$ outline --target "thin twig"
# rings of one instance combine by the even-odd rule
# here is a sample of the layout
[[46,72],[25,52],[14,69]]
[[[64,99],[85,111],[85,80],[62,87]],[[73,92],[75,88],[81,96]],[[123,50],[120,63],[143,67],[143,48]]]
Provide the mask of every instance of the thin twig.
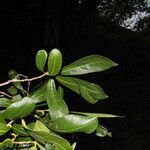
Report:
[[[22,78],[28,79],[28,76],[26,76],[22,74],[18,74],[19,77],[24,77]],[[27,90],[28,94],[30,90],[30,81],[28,81]],[[27,91],[23,91],[21,92],[25,92]]]
[[50,110],[46,109],[44,110],[37,110],[37,112],[48,112]]
[[12,98],[14,97],[4,92],[0,91],[0,95],[2,95],[6,96],[10,98]]
[[28,79],[29,78],[25,79],[15,79],[9,80],[0,84],[0,87],[7,85],[11,83],[22,82],[29,82],[40,79],[46,76],[48,76],[48,72],[45,72],[45,73],[39,76]]
[[35,142],[33,141],[24,141],[20,142],[12,142],[15,144],[35,144]]

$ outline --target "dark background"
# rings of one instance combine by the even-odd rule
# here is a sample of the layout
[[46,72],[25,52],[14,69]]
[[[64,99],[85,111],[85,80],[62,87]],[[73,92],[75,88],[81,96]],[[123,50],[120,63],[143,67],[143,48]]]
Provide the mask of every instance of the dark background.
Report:
[[125,119],[106,119],[100,120],[102,124],[111,130],[113,134],[113,138],[98,138],[93,135],[77,134],[73,140],[78,142],[77,149],[81,150],[85,149],[96,150],[149,150],[149,144],[148,140],[150,132],[150,120],[149,115],[150,103],[149,99],[150,95],[149,77],[150,77],[149,69],[150,61],[150,17],[138,18],[134,28],[128,27],[128,25],[121,26],[124,21],[125,20],[132,17],[137,11],[150,13],[149,5],[145,1],[131,0],[124,1],[116,0],[78,0],[67,0],[63,1],[55,0],[0,0],[0,82],[7,80],[7,71],[14,68],[20,73],[31,76],[34,76],[38,74],[34,64],[34,59],[36,52],[40,49],[45,49],[48,51],[56,47],[60,49],[64,56],[64,65],[82,57],[92,54],[99,54],[110,58],[119,64],[119,66],[108,71],[92,75],[84,75],[83,78],[101,85],[109,96],[109,99],[92,106],[81,100],[81,98],[76,95],[72,96],[70,91],[66,93],[65,99],[66,99],[70,109],[76,111],[100,112],[107,113],[111,113],[125,116]]

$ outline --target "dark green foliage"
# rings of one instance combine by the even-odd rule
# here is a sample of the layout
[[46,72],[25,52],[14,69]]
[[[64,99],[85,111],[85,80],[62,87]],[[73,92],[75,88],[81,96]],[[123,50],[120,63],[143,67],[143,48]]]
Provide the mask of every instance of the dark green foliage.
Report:
[[[110,118],[121,117],[116,115],[96,113],[80,112],[74,112],[70,111],[64,99],[64,91],[61,85],[65,86],[71,90],[82,96],[83,99],[92,104],[96,103],[101,100],[108,98],[108,97],[100,86],[94,83],[89,82],[81,79],[72,77],[72,75],[78,75],[90,73],[99,72],[108,69],[117,65],[116,63],[107,58],[97,55],[93,55],[82,58],[71,64],[62,68],[62,54],[58,49],[54,49],[49,53],[49,57],[47,57],[47,52],[43,50],[38,51],[36,57],[36,66],[43,74],[38,77],[35,77],[30,80],[20,80],[20,75],[13,70],[9,71],[9,77],[12,84],[7,90],[10,94],[9,98],[4,97],[0,98],[0,136],[2,136],[4,140],[0,141],[0,149],[6,149],[6,148],[27,150],[50,150],[48,149],[57,150],[72,150],[75,148],[75,144],[71,143],[59,135],[71,133],[81,132],[89,134],[94,133],[100,137],[111,136],[111,132],[110,132],[104,127],[99,123],[99,118]],[[21,83],[26,81],[29,82],[37,79],[47,77],[47,81],[38,83],[36,87],[31,92],[24,89]],[[55,75],[55,78],[50,78]]]

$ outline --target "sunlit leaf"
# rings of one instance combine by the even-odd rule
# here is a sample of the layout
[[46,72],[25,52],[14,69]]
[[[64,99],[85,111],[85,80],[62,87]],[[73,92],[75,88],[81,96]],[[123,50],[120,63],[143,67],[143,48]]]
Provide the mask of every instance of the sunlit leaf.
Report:
[[104,127],[100,125],[99,125],[96,131],[96,135],[100,137],[104,137],[107,136],[112,137],[112,136],[111,132],[107,132],[109,131]]
[[69,111],[67,106],[65,102],[61,96],[59,94],[56,89],[54,79],[53,81],[52,79],[48,81],[47,88],[47,103],[49,108],[49,112],[52,120],[54,120],[55,119],[69,114]]
[[82,80],[77,78],[69,77],[65,77],[59,76],[55,78],[62,84],[73,91],[79,94],[86,100],[91,103],[92,103],[92,104],[97,102],[97,100],[100,100],[108,98],[108,97],[100,86],[93,83],[90,83],[84,80]]
[[3,150],[7,148],[11,148],[12,150],[13,146],[13,143],[11,139],[7,139],[2,142],[0,142],[0,149]]
[[73,150],[72,147],[68,141],[56,134],[51,132],[49,133],[42,131],[36,131],[36,132],[29,129],[24,121],[25,120],[22,120],[22,124],[28,131],[28,132],[30,135],[31,136],[37,141],[40,143],[44,144],[48,144],[46,143],[57,145],[55,146],[59,147],[64,150]]
[[53,49],[49,54],[48,61],[48,69],[49,75],[54,76],[58,74],[60,72],[62,64],[62,56],[61,52],[57,49]]
[[118,65],[119,64],[117,64],[109,59],[105,57],[98,55],[92,55],[85,57],[74,62],[68,65],[63,68],[62,67],[62,71],[61,74],[64,75],[78,75],[90,73],[103,71],[112,67],[114,67]]
[[10,99],[6,98],[0,98],[0,107],[1,107],[5,108],[9,106],[13,103]]
[[39,50],[36,55],[36,66],[38,69],[39,70],[43,72],[44,72],[44,68],[46,63],[47,57],[47,52],[44,50]]
[[52,122],[49,123],[49,125],[53,127],[53,130],[54,128],[57,132],[66,133],[73,133],[78,132],[91,133],[96,130],[96,129],[98,125],[98,119],[95,117],[91,117],[79,115],[68,115],[57,119]]
[[29,98],[30,97],[26,97],[21,100],[16,102],[15,102],[8,107],[3,113],[4,118],[12,120],[10,119],[13,119],[22,118],[27,116],[28,115],[33,111],[35,107],[35,103],[34,103],[33,99]]

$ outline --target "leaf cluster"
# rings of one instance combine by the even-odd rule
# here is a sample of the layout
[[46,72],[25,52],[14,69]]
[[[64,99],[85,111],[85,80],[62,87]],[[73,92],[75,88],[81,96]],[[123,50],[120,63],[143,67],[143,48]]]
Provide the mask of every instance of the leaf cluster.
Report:
[[85,100],[89,103],[94,104],[108,97],[100,86],[96,84],[74,77],[75,76],[91,73],[104,71],[105,70],[117,66],[117,64],[109,59],[105,57],[98,55],[91,55],[78,60],[66,66],[62,67],[63,58],[61,52],[57,49],[53,49],[49,54],[44,50],[40,50],[37,52],[35,61],[37,69],[44,74],[47,74],[47,79],[43,82],[39,82],[37,86],[33,90],[25,89],[21,82],[18,82],[22,75],[13,70],[9,71],[9,78],[14,81],[17,79],[17,82],[13,82],[13,84],[6,90],[11,96],[11,98],[4,96],[0,98],[0,149],[7,149],[38,150],[36,149],[45,150],[71,150],[75,149],[75,143],[71,143],[60,135],[71,133],[83,132],[89,134],[93,133],[97,136],[102,137],[107,136],[111,136],[111,132],[101,125],[98,118],[110,118],[121,117],[116,115],[96,113],[78,112],[70,111],[66,102],[64,99],[64,94],[63,87],[66,87],[76,93],[80,95]]

